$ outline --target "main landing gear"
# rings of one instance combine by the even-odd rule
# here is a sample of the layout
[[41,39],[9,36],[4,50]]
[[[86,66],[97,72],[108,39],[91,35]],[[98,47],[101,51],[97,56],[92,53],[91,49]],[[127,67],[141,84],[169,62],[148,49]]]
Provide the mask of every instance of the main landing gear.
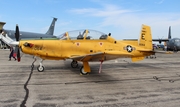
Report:
[[[81,66],[80,71],[81,76],[82,75],[86,75],[89,74],[90,70],[90,68],[88,62],[83,62],[83,66]],[[73,68],[77,68],[78,66],[78,62],[74,60],[71,62],[71,67]],[[85,69],[84,67],[85,65]],[[86,71],[85,72],[85,70],[86,70]],[[87,71],[89,72],[86,72]]]
[[[82,65],[80,69],[80,74],[82,75],[86,75],[90,73],[91,71],[89,64],[87,61],[84,61],[83,63],[83,67]],[[78,66],[78,62],[74,60],[71,62],[71,67],[73,68],[77,68]],[[103,72],[102,71],[102,66],[103,60],[100,60],[101,64],[100,62],[99,73]]]
[[82,65],[80,69],[80,74],[85,75],[89,74],[89,72],[85,72],[84,69],[84,67]]
[[78,62],[74,60],[71,62],[71,67],[73,68],[77,68],[78,66]]

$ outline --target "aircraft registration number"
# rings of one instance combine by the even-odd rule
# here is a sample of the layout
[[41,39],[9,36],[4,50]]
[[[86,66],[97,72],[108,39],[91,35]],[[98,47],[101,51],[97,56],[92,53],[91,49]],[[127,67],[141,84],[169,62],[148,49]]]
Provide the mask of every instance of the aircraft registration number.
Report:
[[41,46],[35,45],[34,48],[34,50],[42,50],[43,46]]
[[145,46],[145,44],[140,43],[139,45],[141,46]]

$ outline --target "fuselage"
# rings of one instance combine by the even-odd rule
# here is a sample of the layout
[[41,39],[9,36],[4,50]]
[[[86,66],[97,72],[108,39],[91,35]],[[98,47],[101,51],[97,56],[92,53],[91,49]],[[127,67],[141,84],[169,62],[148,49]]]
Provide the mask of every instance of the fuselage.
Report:
[[[132,56],[141,57],[147,56],[151,54],[153,53],[151,53],[136,51],[142,48],[135,45],[130,44],[128,44],[132,46],[132,50],[131,52],[127,52],[127,40],[126,42],[118,41],[115,43],[110,42],[112,41],[102,40],[47,40],[38,40],[28,41],[29,44],[32,44],[32,47],[28,47],[23,45],[26,43],[28,43],[24,40],[20,42],[20,46],[22,51],[27,54],[33,55],[43,58],[41,59],[46,59],[61,60],[77,56],[87,55],[89,54],[101,52],[105,53],[104,55],[105,56],[95,56],[97,57],[88,61],[97,61],[102,60],[102,57],[103,57],[103,60],[109,60],[124,57],[134,57]],[[114,54],[115,52],[129,53],[129,55],[127,54]],[[137,41],[131,41],[130,43],[138,44]],[[107,53],[111,53],[112,51],[113,55],[109,54],[105,54]]]
[[[36,39],[47,38],[51,38],[56,36],[46,34],[36,33],[28,32],[20,31],[20,39]],[[13,30],[4,30],[7,35],[11,38],[15,40],[15,31]]]
[[180,39],[178,38],[172,38],[174,39],[170,39],[170,40],[166,42],[167,46],[167,50],[176,51],[180,51]]
[[81,61],[85,62],[90,61],[102,61],[125,57],[131,57],[131,58],[133,62],[141,60],[143,60],[145,56],[150,56],[148,55],[154,54],[152,47],[152,39],[150,31],[150,27],[148,26],[143,25],[141,32],[140,39],[137,41],[132,40],[126,41],[128,40],[115,40],[115,39],[111,37],[111,34],[107,34],[94,30],[79,30],[66,32],[59,36],[60,39],[58,40],[21,40],[19,46],[24,53],[37,56],[43,59],[58,60],[72,59],[77,61]]

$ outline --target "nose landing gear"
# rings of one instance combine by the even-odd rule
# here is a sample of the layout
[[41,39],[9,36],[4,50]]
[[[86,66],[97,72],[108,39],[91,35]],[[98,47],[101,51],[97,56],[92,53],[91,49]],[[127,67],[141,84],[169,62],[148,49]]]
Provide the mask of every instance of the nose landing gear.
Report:
[[43,72],[45,68],[44,69],[43,62],[43,58],[40,62],[40,64],[37,68],[37,69],[39,72]]

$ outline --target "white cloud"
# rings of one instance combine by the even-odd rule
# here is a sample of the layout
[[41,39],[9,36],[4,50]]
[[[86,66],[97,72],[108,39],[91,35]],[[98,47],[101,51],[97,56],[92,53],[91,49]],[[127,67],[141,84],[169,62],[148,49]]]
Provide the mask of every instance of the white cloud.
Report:
[[[134,38],[138,36],[141,28],[141,25],[144,24],[151,26],[153,37],[157,38],[158,37],[162,37],[161,35],[166,36],[167,34],[167,30],[169,26],[174,26],[174,31],[178,31],[177,30],[175,30],[180,28],[180,14],[178,13],[149,13],[138,10],[120,9],[118,6],[114,5],[102,5],[105,7],[99,8],[93,8],[73,9],[69,11],[72,12],[76,14],[81,14],[81,15],[94,17],[101,18],[101,22],[99,22],[99,28],[108,27],[109,27],[108,31],[109,30],[114,30],[110,28],[116,29],[116,31],[118,31],[117,29],[119,29],[119,31],[120,32],[114,32],[114,33],[116,36],[121,35],[123,35],[122,38]],[[164,2],[163,1],[159,2],[160,3]],[[175,34],[176,36],[178,32]]]
[[81,9],[73,9],[69,11],[76,14],[90,14],[88,13],[93,14],[91,13],[97,10],[98,9],[90,8],[85,8]]
[[158,1],[160,2],[154,2],[157,4],[161,4],[165,1],[163,0]]
[[124,13],[135,12],[131,10],[128,10],[118,9],[118,7],[114,5],[105,5],[105,7],[101,9],[102,8],[89,8],[77,9],[73,9],[69,11],[76,14],[82,14],[92,16],[100,17],[104,17],[115,16],[120,15]]

